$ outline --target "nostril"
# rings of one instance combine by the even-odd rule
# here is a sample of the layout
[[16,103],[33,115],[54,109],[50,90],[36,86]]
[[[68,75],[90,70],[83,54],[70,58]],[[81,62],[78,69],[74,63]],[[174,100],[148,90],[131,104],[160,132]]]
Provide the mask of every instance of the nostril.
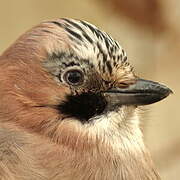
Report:
[[122,82],[120,83],[119,83],[118,87],[121,88],[126,88],[130,85],[128,83]]
[[126,80],[118,83],[120,84],[117,85],[117,87],[122,88],[127,88],[132,85],[136,83],[137,80],[135,79],[128,79],[130,80]]

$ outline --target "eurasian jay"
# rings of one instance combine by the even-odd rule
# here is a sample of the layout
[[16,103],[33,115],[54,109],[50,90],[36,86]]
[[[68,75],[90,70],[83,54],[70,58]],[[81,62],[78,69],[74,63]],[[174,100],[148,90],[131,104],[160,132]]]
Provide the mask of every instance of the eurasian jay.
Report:
[[43,22],[25,33],[0,56],[0,179],[3,180],[156,180],[160,179],[158,174],[152,162],[151,156],[144,144],[140,124],[139,106],[150,104],[159,101],[168,96],[172,92],[169,88],[156,82],[141,79],[135,75],[132,67],[129,63],[125,52],[117,41],[113,40],[111,36],[100,30],[95,26],[84,21],[63,18],[52,21]]

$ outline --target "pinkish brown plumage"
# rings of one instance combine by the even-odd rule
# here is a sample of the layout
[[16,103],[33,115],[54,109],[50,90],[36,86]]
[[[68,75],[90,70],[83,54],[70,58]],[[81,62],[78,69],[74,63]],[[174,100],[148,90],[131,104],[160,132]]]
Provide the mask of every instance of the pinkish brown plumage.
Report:
[[136,77],[127,59],[126,54],[120,45],[107,34],[94,26],[84,21],[69,19],[60,19],[53,21],[44,22],[28,31],[23,35],[0,56],[0,148],[0,175],[2,180],[37,180],[42,179],[53,180],[57,180],[61,179],[66,180],[111,180],[156,180],[160,179],[158,174],[154,168],[151,158],[148,151],[144,145],[141,131],[139,125],[139,119],[138,106],[156,102],[168,96],[171,91],[166,87],[157,83],[140,79]]

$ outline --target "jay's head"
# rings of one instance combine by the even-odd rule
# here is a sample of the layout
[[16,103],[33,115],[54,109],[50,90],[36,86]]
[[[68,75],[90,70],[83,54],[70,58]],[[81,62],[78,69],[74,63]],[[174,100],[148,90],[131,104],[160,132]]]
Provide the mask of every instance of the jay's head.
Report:
[[90,143],[91,145],[104,137],[110,138],[115,134],[121,133],[121,128],[127,124],[137,119],[137,106],[154,103],[168,96],[171,91],[166,87],[158,83],[141,79],[134,75],[133,69],[129,63],[125,52],[117,41],[113,40],[110,36],[96,27],[84,21],[69,19],[59,19],[55,21],[44,22],[28,31],[23,35],[8,49],[3,54],[0,59],[0,81],[1,85],[0,94],[1,99],[0,108],[0,118],[6,121],[11,121],[21,127],[49,136],[54,141],[58,141],[62,143],[69,143],[76,145],[82,140],[83,144]]

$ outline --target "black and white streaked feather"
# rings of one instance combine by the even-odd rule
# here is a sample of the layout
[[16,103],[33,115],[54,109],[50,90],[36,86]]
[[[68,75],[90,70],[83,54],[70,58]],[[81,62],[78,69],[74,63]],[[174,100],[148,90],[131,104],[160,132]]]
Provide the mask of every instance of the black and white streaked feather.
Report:
[[[95,66],[102,72],[105,73],[109,73],[111,76],[114,69],[115,68],[119,68],[117,67],[122,66],[126,67],[129,71],[132,71],[132,67],[130,66],[128,61],[127,58],[126,53],[122,47],[120,46],[118,42],[114,40],[111,36],[104,32],[100,30],[95,26],[85,21],[70,19],[63,18],[55,21],[44,22],[46,23],[55,25],[64,30],[69,38],[71,46],[71,47],[76,53],[81,58],[90,60],[93,64]],[[55,58],[62,57],[63,52],[53,52],[52,56],[57,57]]]

